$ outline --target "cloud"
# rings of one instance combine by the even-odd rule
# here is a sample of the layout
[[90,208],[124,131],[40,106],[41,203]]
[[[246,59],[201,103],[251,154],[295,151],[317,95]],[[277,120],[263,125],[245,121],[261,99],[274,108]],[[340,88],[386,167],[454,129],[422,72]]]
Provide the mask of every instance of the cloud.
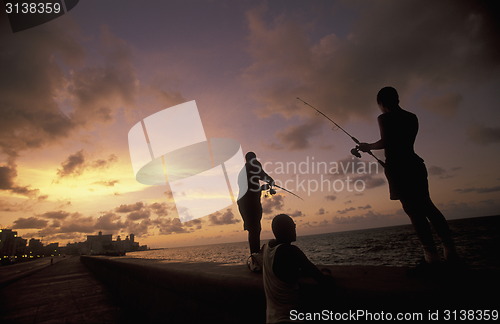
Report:
[[184,223],[183,223],[185,227],[189,227],[190,228],[195,227],[195,229],[201,229],[202,227],[202,223],[201,219],[195,219],[188,221]]
[[454,93],[449,93],[440,95],[423,99],[421,102],[421,106],[444,117],[452,117],[456,115],[459,106],[462,101],[463,97],[462,95]]
[[96,169],[105,169],[118,160],[118,158],[116,155],[112,154],[106,159],[99,159],[91,162],[90,167]]
[[370,177],[370,178],[366,180],[366,185],[367,189],[370,189],[378,187],[384,185],[386,181],[382,178],[378,177]]
[[276,132],[276,136],[281,144],[275,145],[274,143],[273,148],[277,149],[296,150],[301,150],[309,148],[311,145],[309,139],[314,136],[320,134],[321,130],[320,126],[317,122],[313,121],[298,125],[293,125],[288,127],[284,130]]
[[463,193],[471,193],[471,192],[483,194],[483,193],[487,193],[496,192],[500,191],[500,186],[493,186],[489,187],[478,187],[480,188],[475,187],[463,188],[455,189],[456,192]]
[[[409,1],[371,2],[360,5],[355,2],[336,4],[355,12],[358,17],[347,35],[335,34],[333,30],[325,32],[321,35],[313,34],[310,30],[321,23],[302,20],[294,13],[270,16],[264,6],[247,12],[249,52],[253,60],[244,73],[244,77],[255,90],[264,107],[259,113],[262,117],[277,114],[285,116],[312,113],[312,109],[306,109],[295,99],[298,95],[341,123],[353,117],[370,117],[375,109],[375,95],[380,88],[386,85],[395,85],[402,95],[416,93],[422,90],[440,90],[457,81],[466,79],[476,83],[487,82],[497,75],[500,64],[500,55],[497,43],[498,26],[494,12],[482,2],[442,1],[426,2],[424,11],[420,0]],[[461,100],[459,95],[450,93],[434,97],[424,102],[428,108],[443,114],[453,114]],[[335,15],[342,10],[332,10],[333,14],[328,19],[341,19]],[[445,105],[438,108],[440,103]]]
[[51,225],[50,223],[50,227],[59,227],[61,226],[61,222],[57,220],[52,220]]
[[117,231],[124,228],[126,225],[125,223],[121,221],[121,217],[118,215],[114,213],[110,212],[108,212],[98,218],[94,226],[95,229],[104,230]]
[[321,220],[323,221],[310,221],[301,223],[301,227],[315,228],[316,227],[323,227],[328,226],[330,222],[326,219]]
[[3,200],[0,200],[0,211],[7,212],[17,211],[22,209],[22,206],[19,204],[15,204],[7,202]]
[[62,220],[67,218],[67,217],[71,215],[72,214],[66,211],[58,210],[60,211],[52,211],[46,212],[42,214],[38,215],[39,216],[45,218]]
[[105,63],[101,66],[95,66],[83,68],[78,70],[73,73],[70,85],[68,87],[68,93],[71,97],[75,108],[72,115],[72,119],[78,123],[86,126],[91,121],[108,122],[112,120],[114,111],[121,107],[132,107],[139,90],[139,83],[134,66],[132,63],[132,53],[130,48],[126,42],[114,36],[108,28],[102,27],[100,35],[100,53]]
[[167,202],[158,203],[156,202],[150,205],[149,206],[150,210],[152,210],[156,215],[161,216],[166,216],[170,213],[168,212],[171,211],[175,209],[175,207],[166,203]]
[[351,207],[341,210],[337,210],[337,213],[340,214],[345,214],[351,211],[353,211],[357,209],[353,207]]
[[115,185],[116,184],[120,182],[121,181],[114,179],[116,180],[107,180],[99,181],[92,183],[95,184],[100,185],[108,187],[114,187]]
[[319,208],[318,212],[315,214],[319,215],[323,215],[327,213],[329,213],[323,208]]
[[[0,55],[0,69],[3,73],[0,82],[0,159],[7,160],[11,174],[15,174],[15,160],[24,152],[42,148],[72,139],[76,132],[82,130],[89,131],[98,130],[102,123],[113,121],[117,111],[135,108],[133,104],[138,94],[139,84],[134,68],[131,51],[127,44],[113,35],[106,27],[101,30],[99,37],[100,44],[96,47],[96,39],[86,37],[72,20],[62,19],[31,29],[21,35],[5,29],[0,30],[3,51]],[[116,156],[83,164],[85,158],[82,152],[77,152],[69,157],[58,170],[59,177],[78,175],[86,168],[103,168],[115,160]],[[37,194],[37,190],[26,186],[16,185],[13,181],[8,187],[4,182],[1,186],[14,194],[19,194],[31,197]],[[0,182],[4,181],[7,170],[3,169],[0,173]],[[86,48],[96,49],[88,53]]]
[[[115,36],[109,28],[102,27],[96,37],[85,35],[77,24],[69,19],[62,19],[31,29],[27,32],[14,34],[6,28],[0,30],[3,50],[0,56],[0,69],[2,75],[0,85],[0,153],[13,161],[24,151],[42,148],[71,139],[80,130],[90,131],[99,129],[103,123],[109,123],[115,120],[116,113],[123,110],[128,114],[137,107],[136,102],[141,95],[148,97],[147,104],[155,107],[178,103],[184,99],[179,93],[157,88],[154,84],[140,83],[134,62],[132,49],[127,42]],[[70,163],[61,169],[62,175],[78,172],[78,161],[74,161],[74,166]],[[97,167],[101,164],[108,164],[110,160],[96,160],[91,167]]]
[[[151,225],[155,227],[159,228],[161,235],[169,235],[179,233],[188,233],[202,228],[202,223],[201,219],[197,219],[193,220],[183,223],[177,218],[158,218],[151,221]],[[152,230],[149,227],[148,230]]]
[[68,156],[66,160],[61,163],[61,168],[57,170],[57,174],[60,178],[70,176],[75,176],[79,175],[83,172],[85,161],[83,150],[77,152]]
[[485,200],[476,202],[451,201],[443,204],[438,204],[439,209],[443,212],[447,219],[462,218],[481,216],[498,215],[498,211],[500,210],[500,202],[496,199],[489,199]]
[[[7,212],[16,212],[20,214],[21,212],[24,214],[31,212],[40,206],[39,204],[45,200],[44,196],[38,196],[38,199],[22,199],[17,202],[12,202],[7,199],[4,200],[0,199],[0,211]],[[38,214],[34,216],[39,216]]]
[[[104,214],[113,222],[110,226],[118,230],[122,224],[121,231],[126,230],[139,236],[149,235],[155,228],[159,229],[161,235],[168,235],[178,233],[188,233],[202,228],[202,222],[198,219],[183,223],[177,218],[165,217],[175,210],[175,206],[165,202],[148,204],[140,201],[135,203],[126,205],[123,204]],[[121,217],[115,213],[127,214],[125,223],[121,221]],[[154,214],[158,217],[153,218]]]
[[386,181],[383,178],[379,177],[375,177],[370,174],[367,174],[358,176],[352,178],[353,182],[355,182],[359,180],[363,181],[364,184],[366,189],[371,189],[384,185]]
[[10,190],[13,186],[13,180],[16,176],[17,174],[15,169],[8,166],[3,166],[1,167],[0,168],[0,189],[5,190]]
[[[454,177],[456,175],[449,172],[445,169],[441,167],[437,166],[431,166],[428,168],[428,172],[430,176],[436,176],[440,178],[441,179],[446,179]],[[456,171],[460,169],[461,168],[452,168],[451,171]]]
[[39,189],[31,189],[30,186],[20,186],[15,183],[15,179],[17,175],[16,165],[13,164],[9,165],[0,166],[0,190],[4,190],[9,191],[12,193],[22,195],[28,197],[34,197],[39,193]]
[[368,204],[364,206],[360,206],[356,208],[361,209],[363,209],[364,210],[373,208],[372,207],[372,206]]
[[143,219],[139,222],[134,222],[128,221],[126,224],[126,231],[129,233],[133,233],[139,237],[143,236],[147,236],[154,222],[149,219]]
[[127,216],[127,220],[136,220],[145,219],[149,219],[149,218],[151,214],[149,210],[147,209],[143,209],[135,211],[134,211],[128,214]]
[[240,219],[235,218],[235,216],[231,209],[228,208],[224,213],[218,212],[209,215],[209,219],[210,225],[219,225],[234,224],[240,222]]
[[[92,169],[104,169],[108,168],[111,164],[117,161],[116,155],[112,154],[106,159],[99,159],[92,161],[87,161],[84,150],[80,150],[75,153],[68,156],[65,161],[61,162],[61,167],[57,171],[58,178],[62,178],[72,176],[78,176],[82,174],[85,170]],[[115,182],[97,182],[97,184],[109,185],[111,184],[113,185],[119,181],[115,179]]]
[[127,213],[140,210],[146,205],[142,202],[135,202],[137,203],[127,205],[123,205],[123,204],[118,207],[115,208],[115,211],[119,213]]
[[371,221],[375,221],[380,219],[385,216],[380,214],[370,211],[366,213],[367,214],[352,216],[336,216],[332,217],[332,220],[333,224],[339,224],[337,225],[344,224],[355,224],[367,222]]
[[295,212],[288,213],[289,216],[294,218],[298,217],[302,217],[306,215],[301,211],[297,210],[293,211]]
[[87,234],[96,232],[95,223],[95,218],[88,216],[84,216],[79,213],[73,213],[70,218],[65,219],[65,222],[57,229],[57,233],[83,233]]
[[476,143],[483,145],[498,143],[500,142],[500,127],[491,127],[480,125],[475,125],[468,128],[468,135],[471,140]]
[[160,229],[160,234],[167,235],[177,233],[184,233],[188,232],[185,225],[178,219],[180,218],[168,218],[166,219],[162,219],[155,222],[156,226]]
[[445,174],[446,172],[446,170],[445,169],[438,166],[430,166],[428,169],[428,171],[429,175],[433,175],[440,176]]
[[336,200],[337,197],[334,195],[329,195],[325,196],[325,199],[329,201],[333,201]]
[[[123,40],[117,37],[107,27],[102,27],[97,34],[90,37],[71,19],[59,19],[24,32],[13,34],[10,30],[3,28],[0,32],[2,43],[2,50],[0,54],[0,70],[2,74],[0,81],[0,162],[8,161],[6,166],[0,165],[0,190],[6,190],[9,194],[25,196],[31,198],[41,197],[38,190],[15,182],[17,172],[15,162],[20,155],[71,140],[80,140],[81,132],[99,132],[103,124],[116,121],[117,112],[124,112],[127,116],[132,113],[136,117],[137,100],[144,99],[141,108],[145,114],[150,110],[180,102],[184,100],[180,93],[158,88],[157,84],[149,84],[139,81],[135,65],[133,49]],[[93,160],[82,151],[69,155],[57,170],[56,182],[65,177],[78,176],[88,169],[101,170],[108,167],[118,159],[116,155]],[[117,183],[112,180],[93,183],[98,185],[111,186]]]
[[36,217],[32,217],[26,218],[21,217],[14,221],[13,226],[14,229],[34,229],[32,228],[39,229],[44,228],[48,223],[48,221]]
[[329,221],[325,219],[318,223],[319,226],[322,227],[327,226],[329,223]]
[[62,113],[58,101],[58,97],[67,84],[65,73],[59,64],[63,62],[67,67],[75,67],[84,59],[84,49],[78,42],[80,38],[75,27],[68,24],[63,26],[61,21],[56,21],[34,29],[20,35],[1,30],[3,47],[0,62],[0,69],[4,77],[0,78],[0,113],[2,117],[0,121],[0,150],[11,158],[17,157],[22,150],[37,148],[67,138],[76,125],[68,116]]
[[277,211],[279,211],[283,209],[284,205],[284,196],[277,194],[275,195],[274,195],[269,198],[263,200],[262,204],[263,214],[271,214]]
[[[140,201],[132,204],[123,204],[110,210],[101,212],[99,216],[86,216],[76,212],[71,213],[63,210],[48,211],[28,218],[20,218],[14,222],[13,228],[35,228],[39,229],[38,233],[25,234],[35,236],[44,235],[47,240],[85,240],[85,235],[105,231],[114,235],[134,233],[138,237],[150,235],[159,229],[159,235],[164,235],[193,232],[202,228],[202,219],[197,219],[183,223],[177,218],[165,217],[176,208],[166,202],[147,204]],[[230,211],[217,216],[215,220],[221,223],[239,222]]]

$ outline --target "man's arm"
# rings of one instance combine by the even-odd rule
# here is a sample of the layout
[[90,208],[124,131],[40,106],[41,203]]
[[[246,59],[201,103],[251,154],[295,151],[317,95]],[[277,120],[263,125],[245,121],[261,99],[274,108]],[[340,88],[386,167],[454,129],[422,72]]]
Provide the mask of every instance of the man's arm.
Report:
[[286,244],[281,246],[276,253],[273,269],[276,276],[281,280],[286,282],[293,283],[297,281],[301,275],[314,278],[318,283],[324,283],[331,280],[331,276],[325,275],[317,268],[297,246]]
[[384,139],[385,137],[385,131],[384,120],[386,119],[382,115],[378,117],[379,130],[380,130],[381,139],[376,142],[372,143],[361,143],[357,146],[361,151],[366,152],[373,150],[377,150],[384,149],[385,147]]
[[274,182],[273,178],[268,175],[264,170],[261,163],[259,162],[258,161],[259,165],[259,169],[260,171],[258,175],[260,180],[264,182],[265,182],[269,183],[274,184]]
[[373,150],[378,150],[383,149],[385,148],[384,143],[384,142],[381,138],[379,141],[372,143],[360,143],[358,146],[358,147],[361,151],[365,152]]
[[326,277],[307,257],[300,248],[296,247],[297,246],[292,245],[295,251],[299,266],[301,268],[303,275],[314,278],[316,281],[321,282],[325,281]]

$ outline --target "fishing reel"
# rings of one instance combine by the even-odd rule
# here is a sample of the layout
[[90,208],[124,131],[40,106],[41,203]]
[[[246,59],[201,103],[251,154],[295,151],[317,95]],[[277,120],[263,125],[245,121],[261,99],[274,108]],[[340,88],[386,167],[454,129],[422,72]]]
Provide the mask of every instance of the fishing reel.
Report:
[[271,184],[267,184],[267,183],[261,186],[261,190],[266,192],[264,196],[267,198],[276,194],[277,192],[273,187],[273,185]]
[[361,154],[358,146],[354,147],[356,148],[351,149],[351,151],[350,151],[352,155],[356,156],[357,158],[361,158]]

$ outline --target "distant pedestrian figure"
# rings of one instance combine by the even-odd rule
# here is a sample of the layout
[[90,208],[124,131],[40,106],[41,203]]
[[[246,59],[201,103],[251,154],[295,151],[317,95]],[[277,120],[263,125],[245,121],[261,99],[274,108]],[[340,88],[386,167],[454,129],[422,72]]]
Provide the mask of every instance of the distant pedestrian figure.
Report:
[[332,282],[332,278],[322,273],[307,257],[297,246],[290,244],[296,240],[296,225],[290,216],[283,214],[278,214],[272,221],[272,230],[276,239],[270,240],[263,248],[263,281],[266,298],[266,323],[291,323],[290,310],[300,310],[299,289],[298,279],[304,276],[313,278],[322,283]]
[[389,184],[390,200],[400,200],[404,210],[409,217],[423,246],[425,264],[434,264],[440,261],[429,222],[431,223],[441,240],[444,248],[444,258],[448,261],[457,261],[458,257],[448,224],[443,215],[431,200],[428,187],[427,170],[423,160],[414,151],[414,144],[419,127],[417,116],[399,107],[399,95],[394,87],[384,87],[377,93],[377,102],[382,113],[378,118],[381,139],[373,144],[361,143],[358,148],[362,151],[384,149],[386,160],[385,174]]
[[238,183],[241,190],[247,189],[244,195],[239,198],[237,202],[238,208],[243,220],[244,230],[248,230],[248,239],[251,254],[259,253],[260,249],[260,239],[262,214],[261,195],[262,188],[261,187],[260,180],[274,185],[274,180],[264,170],[261,163],[257,159],[255,152],[248,152],[245,156],[245,165],[239,175]]

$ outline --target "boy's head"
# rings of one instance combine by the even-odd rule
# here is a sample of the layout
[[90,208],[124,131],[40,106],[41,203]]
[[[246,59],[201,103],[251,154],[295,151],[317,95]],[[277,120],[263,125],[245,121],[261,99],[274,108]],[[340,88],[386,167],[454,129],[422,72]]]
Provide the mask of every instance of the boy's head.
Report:
[[296,240],[296,225],[291,217],[285,214],[279,214],[273,218],[272,223],[272,230],[277,240],[283,242],[292,242]]

